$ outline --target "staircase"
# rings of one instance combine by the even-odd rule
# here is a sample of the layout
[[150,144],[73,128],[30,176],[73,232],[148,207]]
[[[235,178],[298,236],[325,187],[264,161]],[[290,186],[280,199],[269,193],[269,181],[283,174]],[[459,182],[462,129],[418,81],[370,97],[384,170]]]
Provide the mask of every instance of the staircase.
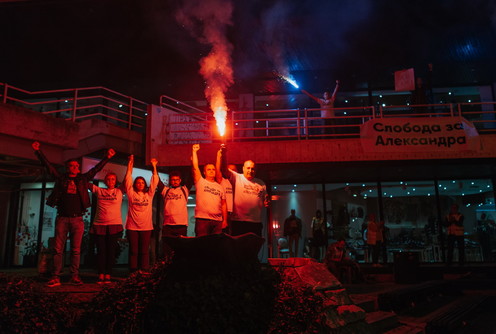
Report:
[[432,281],[408,285],[400,285],[392,283],[374,284],[369,284],[369,292],[366,285],[350,285],[346,287],[353,302],[367,312],[366,320],[370,327],[373,334],[383,333],[388,334],[398,333],[405,334],[439,334],[450,333],[463,334],[496,333],[496,280],[492,279],[475,279],[446,280]]

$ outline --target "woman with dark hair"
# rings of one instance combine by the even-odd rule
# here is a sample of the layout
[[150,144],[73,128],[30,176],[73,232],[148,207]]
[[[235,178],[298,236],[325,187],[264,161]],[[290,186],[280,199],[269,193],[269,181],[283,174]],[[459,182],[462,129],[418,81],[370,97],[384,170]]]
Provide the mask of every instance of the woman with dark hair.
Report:
[[148,187],[144,178],[139,176],[132,183],[132,173],[134,162],[134,156],[130,154],[124,183],[128,199],[128,213],[126,223],[126,232],[129,244],[129,268],[131,273],[140,270],[145,272],[149,270],[149,252],[150,240],[153,229],[152,214],[153,197],[158,184],[157,159],[151,159],[151,163],[153,168],[153,173],[150,182],[150,187]]
[[117,175],[110,171],[105,177],[104,182],[107,188],[102,188],[90,183],[90,189],[97,198],[97,205],[95,217],[89,232],[96,238],[97,254],[98,284],[111,283],[111,277],[112,269],[115,264],[115,254],[117,247],[117,242],[123,231],[123,225],[121,212],[121,208],[123,196],[123,187],[116,187],[117,181]]

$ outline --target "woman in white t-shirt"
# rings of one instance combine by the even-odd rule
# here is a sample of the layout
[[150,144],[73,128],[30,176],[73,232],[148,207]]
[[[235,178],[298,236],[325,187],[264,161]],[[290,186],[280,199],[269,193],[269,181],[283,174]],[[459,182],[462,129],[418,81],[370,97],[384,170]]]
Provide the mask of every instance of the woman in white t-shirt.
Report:
[[117,244],[119,237],[122,235],[123,227],[121,208],[123,196],[123,187],[116,187],[117,181],[116,173],[110,172],[105,177],[104,182],[107,188],[101,188],[95,185],[91,184],[90,189],[97,198],[97,205],[95,217],[89,233],[93,234],[96,240],[97,252],[97,265],[99,277],[97,282],[98,284],[111,283],[111,277],[112,269],[115,265]]
[[153,199],[158,184],[157,161],[154,157],[151,161],[153,172],[150,182],[150,187],[148,187],[144,178],[139,175],[132,183],[132,173],[134,162],[134,156],[130,154],[126,174],[124,182],[127,196],[128,196],[128,212],[126,222],[126,233],[129,244],[129,269],[131,273],[140,270],[145,272],[149,270],[149,252],[150,240],[153,229],[152,215]]

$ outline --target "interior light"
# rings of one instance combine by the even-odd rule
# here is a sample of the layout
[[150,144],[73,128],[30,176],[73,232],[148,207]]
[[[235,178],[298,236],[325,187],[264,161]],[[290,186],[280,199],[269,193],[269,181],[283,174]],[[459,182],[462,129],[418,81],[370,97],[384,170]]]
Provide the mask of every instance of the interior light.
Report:
[[121,104],[119,104],[119,108],[122,108],[124,106]]
[[452,92],[448,92],[448,95],[452,95]]

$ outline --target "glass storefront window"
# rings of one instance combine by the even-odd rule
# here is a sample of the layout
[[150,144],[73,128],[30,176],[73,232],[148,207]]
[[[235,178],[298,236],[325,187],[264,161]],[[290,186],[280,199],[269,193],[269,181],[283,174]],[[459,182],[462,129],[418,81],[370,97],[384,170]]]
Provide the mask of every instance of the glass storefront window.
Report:
[[335,240],[344,239],[350,248],[352,253],[356,260],[362,262],[367,260],[367,248],[364,237],[366,226],[366,215],[373,213],[379,216],[379,203],[378,201],[379,187],[378,183],[340,183],[336,184],[325,184],[326,196],[327,219],[330,224],[329,242],[334,242]]
[[[458,205],[459,212],[463,214],[464,218],[463,224],[465,236],[465,261],[470,262],[493,261],[493,250],[496,250],[496,226],[494,221],[496,214],[493,185],[490,179],[470,179],[466,180],[444,180],[438,182],[438,188],[440,201],[442,221],[444,221],[453,204]],[[458,261],[457,248],[454,251],[454,261]]]
[[[401,181],[397,182],[381,182],[383,210],[383,216],[386,232],[386,246],[388,257],[388,262],[392,261],[394,252],[407,251],[418,253],[419,261],[430,262],[440,261],[437,233],[437,206],[434,181]],[[437,247],[435,257],[433,252],[425,252],[426,248]]]

